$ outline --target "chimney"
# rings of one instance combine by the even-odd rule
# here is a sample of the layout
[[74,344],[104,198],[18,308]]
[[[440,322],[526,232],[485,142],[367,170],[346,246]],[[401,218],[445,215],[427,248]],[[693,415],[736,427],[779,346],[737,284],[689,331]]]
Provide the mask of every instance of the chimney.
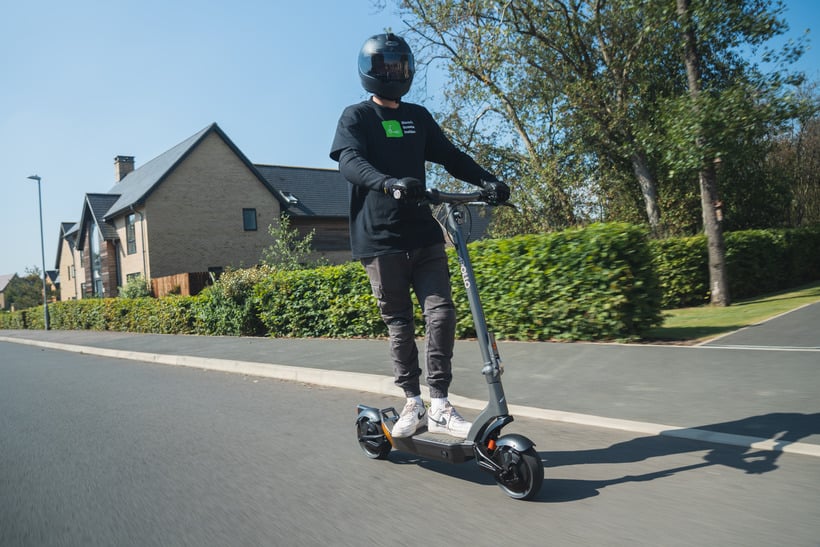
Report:
[[119,155],[114,158],[115,172],[115,182],[119,182],[127,175],[134,170],[134,156],[125,156]]

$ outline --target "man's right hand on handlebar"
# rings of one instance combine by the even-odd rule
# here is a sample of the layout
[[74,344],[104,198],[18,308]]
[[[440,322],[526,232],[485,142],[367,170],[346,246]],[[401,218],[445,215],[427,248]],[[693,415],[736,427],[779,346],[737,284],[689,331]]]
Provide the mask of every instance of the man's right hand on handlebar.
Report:
[[395,199],[399,200],[404,199],[414,199],[419,200],[425,198],[425,185],[418,179],[410,177],[406,177],[401,179],[392,178],[385,181],[383,189],[385,194],[391,195]]
[[485,200],[491,205],[499,205],[508,201],[510,197],[510,188],[505,183],[498,181],[482,181],[483,192]]

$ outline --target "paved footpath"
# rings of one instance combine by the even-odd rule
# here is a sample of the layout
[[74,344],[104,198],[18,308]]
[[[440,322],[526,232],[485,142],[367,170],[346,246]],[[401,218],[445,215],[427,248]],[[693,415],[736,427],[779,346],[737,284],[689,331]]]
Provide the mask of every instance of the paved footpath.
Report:
[[[664,435],[820,457],[820,302],[696,346],[616,344],[499,342],[499,348],[505,368],[504,386],[513,415],[618,429],[642,435]],[[85,331],[40,331],[0,330],[0,362],[3,342],[26,343],[54,349],[85,352],[171,365],[213,369],[398,396],[396,406],[400,406],[399,391],[391,382],[386,340],[283,339],[162,335]],[[479,350],[475,341],[457,341],[451,397],[462,408],[481,409],[487,393]]]

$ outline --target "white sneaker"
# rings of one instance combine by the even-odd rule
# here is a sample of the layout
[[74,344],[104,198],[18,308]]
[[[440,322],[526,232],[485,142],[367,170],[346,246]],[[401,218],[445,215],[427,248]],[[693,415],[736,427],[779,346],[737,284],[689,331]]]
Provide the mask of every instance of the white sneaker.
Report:
[[448,401],[445,406],[436,410],[431,410],[428,416],[428,431],[432,433],[444,433],[455,437],[466,438],[472,426],[472,422],[467,422],[452,406]]
[[416,401],[411,399],[407,401],[400,415],[398,420],[391,430],[391,436],[395,438],[401,438],[408,437],[415,433],[420,425],[423,417],[425,416],[426,410],[423,404],[420,404]]

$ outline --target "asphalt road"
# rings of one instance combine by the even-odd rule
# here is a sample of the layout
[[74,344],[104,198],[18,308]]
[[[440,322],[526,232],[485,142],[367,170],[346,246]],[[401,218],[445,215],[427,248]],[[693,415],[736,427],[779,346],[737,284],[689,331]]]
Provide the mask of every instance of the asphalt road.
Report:
[[489,477],[470,463],[455,466],[425,461],[394,451],[387,462],[369,461],[358,449],[353,430],[356,402],[392,407],[396,398],[225,373],[106,358],[0,342],[0,546],[68,545],[145,546],[338,545],[665,545],[817,546],[820,535],[820,458],[720,445],[537,420],[517,419],[507,430],[532,437],[545,464],[545,482],[535,502],[509,500]]

